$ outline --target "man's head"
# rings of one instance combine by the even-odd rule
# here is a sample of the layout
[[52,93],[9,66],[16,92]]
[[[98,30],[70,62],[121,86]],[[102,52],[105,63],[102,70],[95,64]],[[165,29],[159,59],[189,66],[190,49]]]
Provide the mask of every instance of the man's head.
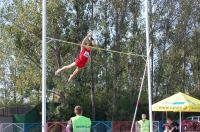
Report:
[[82,115],[83,111],[81,107],[82,106],[75,106],[74,111],[75,114],[78,115]]
[[170,124],[173,122],[172,118],[168,117],[167,119],[167,123]]
[[142,116],[142,120],[145,120],[146,118],[146,114],[143,113]]

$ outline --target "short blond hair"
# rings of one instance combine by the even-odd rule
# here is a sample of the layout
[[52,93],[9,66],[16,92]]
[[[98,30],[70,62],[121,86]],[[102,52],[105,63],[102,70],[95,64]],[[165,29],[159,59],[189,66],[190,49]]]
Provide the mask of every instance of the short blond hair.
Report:
[[78,115],[82,114],[83,110],[82,112],[82,107],[80,106],[75,106],[74,111],[74,113]]

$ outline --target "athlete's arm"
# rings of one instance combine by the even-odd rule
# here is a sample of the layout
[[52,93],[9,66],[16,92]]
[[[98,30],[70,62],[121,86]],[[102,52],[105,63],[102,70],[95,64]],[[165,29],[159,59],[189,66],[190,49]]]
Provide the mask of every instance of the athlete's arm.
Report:
[[81,44],[81,51],[82,49],[82,48],[84,45],[86,41],[92,34],[90,31],[85,38],[83,40]]

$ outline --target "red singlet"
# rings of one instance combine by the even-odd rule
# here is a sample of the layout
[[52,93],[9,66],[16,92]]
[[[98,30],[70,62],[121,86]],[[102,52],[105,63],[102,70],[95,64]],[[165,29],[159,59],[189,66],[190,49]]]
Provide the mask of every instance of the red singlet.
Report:
[[86,67],[85,66],[90,56],[91,52],[91,50],[83,47],[83,48],[80,52],[79,56],[77,57],[75,62],[77,67],[80,68]]

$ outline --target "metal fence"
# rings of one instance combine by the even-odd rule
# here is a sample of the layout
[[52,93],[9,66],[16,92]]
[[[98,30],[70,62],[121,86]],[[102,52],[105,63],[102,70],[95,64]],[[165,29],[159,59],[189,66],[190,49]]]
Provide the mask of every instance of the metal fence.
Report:
[[[93,121],[92,124],[92,128],[93,132],[130,132],[131,126],[131,122],[129,121]],[[41,123],[0,123],[0,132],[41,132]],[[48,122],[47,125],[47,132],[66,132],[66,128],[67,124],[66,122]],[[159,122],[157,121],[158,122],[154,122],[154,126],[153,128],[155,129],[154,132],[159,132]],[[137,125],[132,132],[140,132],[135,129],[136,128],[137,128]]]
[[41,123],[25,123],[24,126],[24,131],[21,132],[41,132],[42,131],[41,128]]
[[65,132],[66,130],[67,122],[48,122],[47,125],[47,132]]
[[[93,120],[92,125],[93,132],[130,132],[131,124],[131,122],[127,121],[94,121]],[[41,132],[41,123],[0,123],[0,132]],[[183,120],[182,123],[182,132],[200,132],[200,122],[195,121]],[[47,132],[66,132],[66,127],[67,123],[65,122],[48,122],[47,125]],[[158,121],[154,121],[153,124],[153,132],[163,132],[163,131],[162,127],[163,123]],[[133,132],[140,132],[137,122],[133,130]]]
[[1,123],[0,126],[0,132],[24,132],[24,123]]
[[153,132],[159,132],[160,131],[159,126],[159,121],[153,121]]
[[92,128],[93,132],[112,132],[112,122],[110,121],[93,121],[92,124]]

